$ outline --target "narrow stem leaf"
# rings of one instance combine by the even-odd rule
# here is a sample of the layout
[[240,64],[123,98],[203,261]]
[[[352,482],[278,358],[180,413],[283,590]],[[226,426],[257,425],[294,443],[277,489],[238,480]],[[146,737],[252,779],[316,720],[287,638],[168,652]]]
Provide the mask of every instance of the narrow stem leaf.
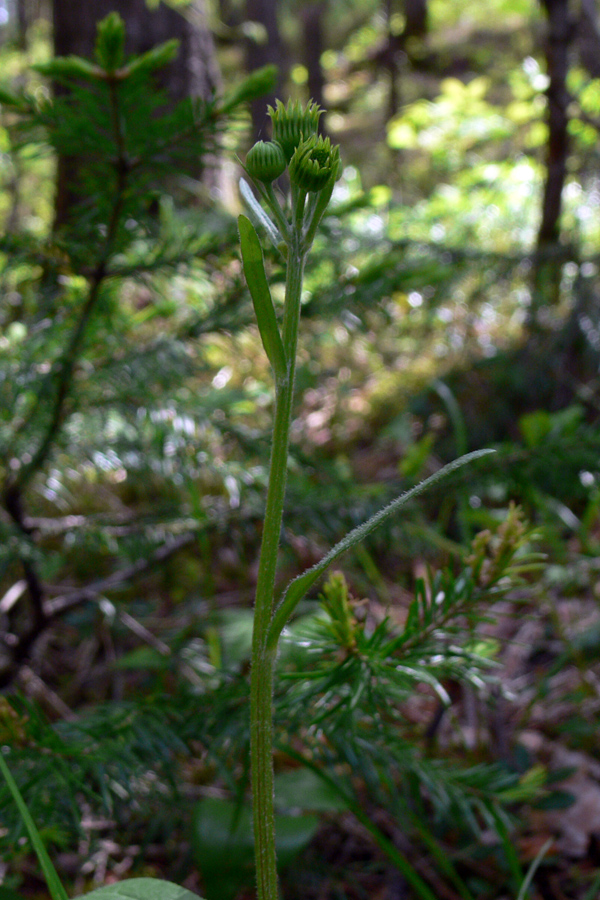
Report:
[[286,378],[287,372],[286,356],[278,325],[265,271],[262,250],[258,236],[250,220],[245,215],[239,215],[238,220],[243,267],[246,279],[253,303],[262,343],[277,380]]
[[245,179],[241,178],[239,183],[240,193],[249,210],[255,218],[264,228],[275,247],[278,247],[283,238],[276,226],[271,220],[255,197],[251,187]]
[[272,650],[276,647],[280,635],[295,608],[315,583],[336,559],[366,537],[381,523],[416,497],[426,492],[429,488],[443,480],[456,470],[484,456],[496,452],[490,448],[470,453],[450,463],[434,474],[393,501],[365,522],[355,528],[331,549],[321,561],[293,580],[288,586],[274,614],[267,640],[267,647]]

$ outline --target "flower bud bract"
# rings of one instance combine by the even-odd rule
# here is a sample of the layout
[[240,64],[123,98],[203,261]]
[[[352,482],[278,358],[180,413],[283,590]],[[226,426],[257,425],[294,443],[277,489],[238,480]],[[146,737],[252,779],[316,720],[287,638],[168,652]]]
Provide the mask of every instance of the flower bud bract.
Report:
[[340,159],[339,154],[339,147],[331,145],[329,138],[318,137],[313,135],[298,146],[289,164],[289,171],[290,181],[306,191],[317,192],[323,189],[331,179],[336,179],[338,172]]
[[259,141],[250,149],[246,157],[246,168],[249,174],[252,178],[265,183],[270,183],[281,175],[284,171],[286,167],[286,160],[282,149],[278,143]]
[[275,109],[269,105],[268,110],[272,123],[273,140],[281,146],[287,162],[289,162],[300,143],[318,132],[319,119],[323,111],[318,105],[311,101],[304,109],[298,100],[294,103],[289,100],[287,106],[277,99]]

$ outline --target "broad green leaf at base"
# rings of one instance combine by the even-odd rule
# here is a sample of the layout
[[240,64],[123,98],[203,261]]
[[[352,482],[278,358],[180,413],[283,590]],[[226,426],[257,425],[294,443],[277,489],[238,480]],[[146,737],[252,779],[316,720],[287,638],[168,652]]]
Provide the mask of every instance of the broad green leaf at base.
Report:
[[153,878],[133,878],[122,882],[97,889],[74,900],[115,900],[199,900],[198,895],[186,889],[171,882]]

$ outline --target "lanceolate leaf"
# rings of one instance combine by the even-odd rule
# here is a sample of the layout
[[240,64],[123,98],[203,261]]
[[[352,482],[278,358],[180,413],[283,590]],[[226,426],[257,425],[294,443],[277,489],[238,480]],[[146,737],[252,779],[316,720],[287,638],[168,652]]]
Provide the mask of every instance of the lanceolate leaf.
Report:
[[452,462],[393,501],[366,521],[354,529],[332,548],[322,560],[293,580],[288,586],[274,614],[269,630],[267,644],[270,650],[275,650],[279,636],[297,605],[332,563],[340,556],[361,541],[386,519],[404,506],[411,500],[427,491],[431,487],[444,479],[456,470],[479,458],[495,452],[489,448],[467,454]]
[[93,891],[76,900],[115,900],[199,900],[198,896],[190,891],[173,883],[153,878],[134,878],[113,885],[109,885]]
[[245,179],[241,178],[239,184],[241,196],[252,214],[255,218],[265,229],[274,246],[278,247],[283,238],[276,227],[255,197],[248,183]]
[[284,348],[278,326],[266,276],[260,242],[253,225],[245,215],[239,215],[238,220],[243,266],[246,279],[251,296],[263,345],[277,379],[285,377],[287,370]]

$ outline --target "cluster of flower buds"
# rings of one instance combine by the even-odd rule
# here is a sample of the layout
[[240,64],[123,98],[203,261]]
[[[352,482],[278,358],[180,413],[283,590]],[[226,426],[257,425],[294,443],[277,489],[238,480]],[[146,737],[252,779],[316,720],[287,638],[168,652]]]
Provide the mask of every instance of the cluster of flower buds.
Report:
[[317,104],[310,102],[304,109],[298,101],[284,105],[278,100],[275,108],[269,106],[268,110],[272,122],[273,140],[268,142],[260,141],[251,148],[246,157],[246,171],[255,180],[268,185],[282,175],[287,168],[291,184],[307,192],[319,192],[338,177],[340,167],[339,148],[331,145],[330,139],[318,135],[319,119],[323,112]]

